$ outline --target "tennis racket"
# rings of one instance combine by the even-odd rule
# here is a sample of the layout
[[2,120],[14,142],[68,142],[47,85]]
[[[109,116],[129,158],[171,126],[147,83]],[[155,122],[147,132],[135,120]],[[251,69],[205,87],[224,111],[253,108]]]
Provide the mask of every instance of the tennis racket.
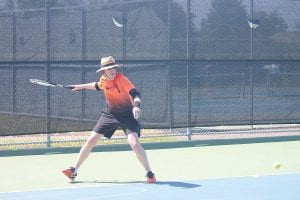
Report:
[[45,81],[37,79],[30,79],[30,82],[34,84],[40,85],[48,87],[59,87],[69,89],[73,89],[76,87],[70,86],[66,86],[61,84],[50,82]]

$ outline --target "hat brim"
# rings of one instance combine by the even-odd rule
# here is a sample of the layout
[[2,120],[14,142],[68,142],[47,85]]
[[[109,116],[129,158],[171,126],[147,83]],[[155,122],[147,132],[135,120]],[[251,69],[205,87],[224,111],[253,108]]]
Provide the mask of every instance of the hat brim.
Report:
[[96,71],[96,73],[109,69],[117,67],[121,67],[124,65],[122,64],[113,64],[115,65],[105,66],[107,67],[102,67]]

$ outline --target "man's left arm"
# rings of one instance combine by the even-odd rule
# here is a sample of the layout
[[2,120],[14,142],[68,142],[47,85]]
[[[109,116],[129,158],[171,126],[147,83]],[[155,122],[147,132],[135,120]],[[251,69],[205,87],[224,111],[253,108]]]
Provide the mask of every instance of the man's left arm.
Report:
[[135,119],[138,119],[140,115],[141,111],[141,97],[139,92],[134,88],[133,89],[129,91],[129,93],[131,96],[133,100],[134,107],[133,108],[133,114]]

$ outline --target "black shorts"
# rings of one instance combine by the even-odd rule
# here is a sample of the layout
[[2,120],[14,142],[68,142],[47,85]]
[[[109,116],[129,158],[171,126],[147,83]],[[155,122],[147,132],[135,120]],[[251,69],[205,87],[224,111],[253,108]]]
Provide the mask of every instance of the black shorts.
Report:
[[97,123],[93,129],[94,132],[104,135],[104,137],[109,138],[111,138],[115,131],[120,127],[124,132],[127,135],[134,132],[138,134],[139,138],[140,136],[140,131],[141,127],[139,122],[135,119],[134,118],[132,112],[120,113],[112,113],[107,110],[101,111],[101,115]]

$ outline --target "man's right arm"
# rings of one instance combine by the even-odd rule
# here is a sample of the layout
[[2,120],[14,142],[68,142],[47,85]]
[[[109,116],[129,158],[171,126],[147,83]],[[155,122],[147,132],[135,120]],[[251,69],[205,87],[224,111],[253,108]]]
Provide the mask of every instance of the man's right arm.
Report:
[[81,84],[73,85],[69,85],[74,87],[73,91],[79,91],[84,89],[91,90],[100,90],[99,86],[98,88],[98,83],[96,82],[90,82],[92,83]]

